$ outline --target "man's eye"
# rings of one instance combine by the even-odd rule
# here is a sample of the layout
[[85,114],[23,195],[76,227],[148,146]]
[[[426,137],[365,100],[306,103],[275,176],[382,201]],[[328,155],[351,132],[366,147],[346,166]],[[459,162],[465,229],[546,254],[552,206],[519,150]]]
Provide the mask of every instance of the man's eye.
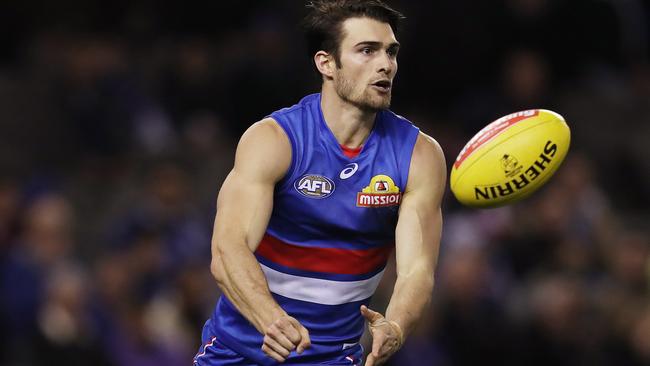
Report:
[[367,47],[366,47],[361,50],[362,53],[368,55],[373,53],[373,50],[371,48]]
[[390,50],[387,50],[388,55],[392,57],[395,57],[397,54],[398,53],[397,50],[393,49],[388,49]]

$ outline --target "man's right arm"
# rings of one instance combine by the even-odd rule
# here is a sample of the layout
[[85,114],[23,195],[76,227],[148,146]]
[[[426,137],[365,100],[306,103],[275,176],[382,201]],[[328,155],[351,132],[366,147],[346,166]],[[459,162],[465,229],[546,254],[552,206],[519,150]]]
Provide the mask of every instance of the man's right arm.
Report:
[[259,264],[253,254],[265,233],[273,207],[273,194],[275,185],[285,174],[291,162],[291,147],[288,139],[281,127],[273,119],[266,119],[251,126],[244,134],[238,144],[234,166],[221,187],[217,202],[217,210],[212,241],[212,257],[211,270],[220,288],[238,310],[264,337],[263,351],[275,359],[282,362],[296,346],[299,353],[310,345],[308,331],[295,319],[289,316],[275,301],[271,295],[266,279]]

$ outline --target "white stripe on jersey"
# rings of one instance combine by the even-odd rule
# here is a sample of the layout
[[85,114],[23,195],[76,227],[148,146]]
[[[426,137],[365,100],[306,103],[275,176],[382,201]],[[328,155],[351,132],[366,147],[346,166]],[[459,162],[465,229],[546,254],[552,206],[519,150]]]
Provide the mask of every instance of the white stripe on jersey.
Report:
[[383,275],[384,269],[369,279],[357,281],[336,281],[304,277],[283,273],[270,268],[260,263],[260,265],[265,275],[271,292],[292,299],[327,305],[339,305],[364,300],[372,296],[376,289]]

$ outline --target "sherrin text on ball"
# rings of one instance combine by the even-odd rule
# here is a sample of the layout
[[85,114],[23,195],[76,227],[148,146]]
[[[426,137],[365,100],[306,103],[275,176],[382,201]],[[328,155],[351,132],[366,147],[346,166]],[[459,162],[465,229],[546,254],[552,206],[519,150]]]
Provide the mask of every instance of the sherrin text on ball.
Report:
[[500,206],[518,201],[528,196],[544,185],[559,167],[567,154],[570,143],[570,129],[561,115],[550,110],[534,109],[514,113],[495,120],[480,131],[466,144],[459,154],[451,170],[450,183],[451,189],[457,199],[466,206],[487,208]]

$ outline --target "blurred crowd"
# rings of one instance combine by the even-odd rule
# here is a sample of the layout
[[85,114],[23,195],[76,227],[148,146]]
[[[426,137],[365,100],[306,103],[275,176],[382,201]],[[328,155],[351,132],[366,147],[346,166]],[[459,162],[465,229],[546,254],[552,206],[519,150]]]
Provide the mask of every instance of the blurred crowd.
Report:
[[[221,2],[164,4],[152,1],[98,3],[75,1],[47,4],[32,1],[0,3],[0,228],[0,365],[160,365],[189,365],[200,344],[200,332],[220,293],[209,271],[211,234],[218,188],[231,167],[238,137],[251,123],[319,88],[296,25],[305,11],[300,1],[266,1],[243,5]],[[512,111],[540,107],[563,113],[572,129],[572,148],[563,166],[545,188],[524,202],[490,211],[462,208],[449,193],[445,196],[442,246],[431,309],[390,365],[473,365],[481,363],[508,365],[650,365],[650,63],[650,3],[639,0],[505,0],[482,2],[466,0],[429,2],[405,0],[389,2],[408,16],[398,35],[402,47],[392,109],[408,118],[441,143],[450,166],[465,142],[486,123]],[[383,312],[390,296],[394,271],[389,270],[372,303]]]

